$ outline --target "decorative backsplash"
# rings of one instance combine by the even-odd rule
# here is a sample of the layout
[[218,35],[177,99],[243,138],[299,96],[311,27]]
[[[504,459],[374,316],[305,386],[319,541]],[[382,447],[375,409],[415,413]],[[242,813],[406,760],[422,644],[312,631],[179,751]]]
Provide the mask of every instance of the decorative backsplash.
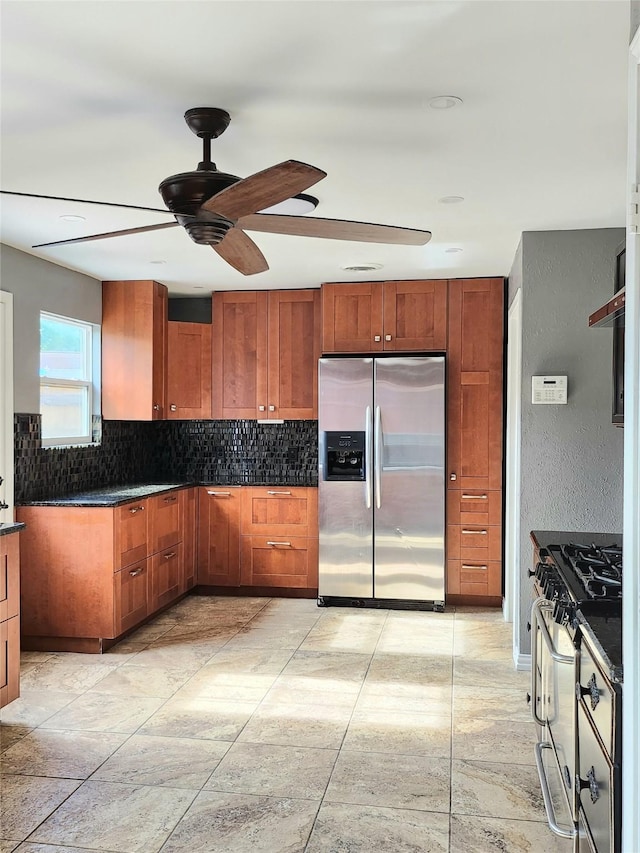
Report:
[[41,415],[18,413],[14,417],[15,457],[15,503],[47,499],[65,494],[113,485],[170,481],[213,483],[220,484],[317,485],[317,421],[286,421],[281,424],[262,424],[248,420],[200,420],[143,422],[103,421],[101,443],[80,447],[43,448],[41,444]]

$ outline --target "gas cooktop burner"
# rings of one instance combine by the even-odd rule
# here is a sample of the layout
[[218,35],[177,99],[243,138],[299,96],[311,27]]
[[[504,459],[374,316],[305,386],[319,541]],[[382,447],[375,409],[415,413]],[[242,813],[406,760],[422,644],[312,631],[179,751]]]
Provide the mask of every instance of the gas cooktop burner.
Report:
[[570,543],[560,546],[560,553],[580,583],[588,599],[592,600],[603,599],[619,599],[622,595],[622,547],[615,545],[601,546]]

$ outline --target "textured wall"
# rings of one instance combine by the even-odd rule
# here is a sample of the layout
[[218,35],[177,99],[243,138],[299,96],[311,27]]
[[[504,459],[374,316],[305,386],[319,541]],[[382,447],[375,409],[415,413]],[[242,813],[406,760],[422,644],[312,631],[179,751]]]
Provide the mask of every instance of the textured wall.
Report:
[[37,258],[2,244],[0,253],[1,289],[13,293],[14,333],[14,412],[38,412],[40,407],[39,372],[39,316],[41,310],[97,324],[101,324],[102,306],[101,283],[87,276]]
[[[625,235],[623,228],[556,232],[525,232],[522,237],[522,294],[523,302],[521,434],[521,651],[526,652],[530,646],[525,624],[528,620],[530,580],[525,575],[531,564],[532,551],[529,534],[532,529],[621,532],[623,492],[623,431],[611,425],[612,365],[612,332],[609,328],[588,329],[588,316],[611,296],[614,290],[615,250]],[[568,405],[531,405],[531,376],[541,374],[568,375]]]

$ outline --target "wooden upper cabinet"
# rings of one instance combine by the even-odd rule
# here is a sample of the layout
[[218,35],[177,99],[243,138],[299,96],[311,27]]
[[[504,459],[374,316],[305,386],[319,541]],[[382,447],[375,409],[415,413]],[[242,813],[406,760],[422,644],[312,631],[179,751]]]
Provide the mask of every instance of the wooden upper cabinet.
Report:
[[168,327],[167,419],[207,419],[211,417],[212,362],[211,349],[211,324],[200,323],[169,321]]
[[399,281],[323,284],[322,289],[322,350],[326,353],[366,353],[407,351],[445,350],[447,341],[447,281],[435,280],[415,280],[411,281]]
[[167,366],[167,319],[168,291],[165,286],[154,281],[107,281],[102,283],[103,306],[102,319],[102,414],[105,419],[122,420],[151,420],[165,418]]
[[317,360],[320,354],[319,340],[320,326],[320,298],[318,289],[294,291],[246,292],[222,292],[213,294],[213,377],[212,414],[213,418],[264,419],[310,419],[317,416]]
[[502,489],[503,345],[504,311],[504,279],[484,279],[466,280],[460,279],[449,282],[448,401],[448,487],[455,489]]

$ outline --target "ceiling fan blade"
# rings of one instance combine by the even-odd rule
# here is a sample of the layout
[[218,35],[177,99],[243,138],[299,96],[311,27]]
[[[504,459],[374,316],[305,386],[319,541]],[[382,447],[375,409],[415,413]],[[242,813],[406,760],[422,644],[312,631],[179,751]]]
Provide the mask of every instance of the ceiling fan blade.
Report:
[[48,247],[73,244],[114,237],[139,233],[143,233],[167,228],[176,227],[180,223],[174,222],[151,225],[97,234],[40,244],[35,244],[32,248]]
[[40,199],[56,200],[75,203],[91,204],[98,205],[132,209],[153,212],[164,213],[172,216],[170,211],[166,209],[161,209],[124,204],[106,202],[83,199],[79,199],[29,193],[0,190],[0,194]]
[[427,231],[402,227],[352,221],[284,215],[255,213],[241,218],[238,222],[238,227],[248,230],[289,235],[364,242],[405,245],[425,245],[431,238],[431,232]]
[[238,271],[245,275],[250,275],[266,271],[270,268],[262,253],[254,241],[239,228],[235,227],[230,229],[220,243],[212,247],[223,259]]
[[326,176],[326,172],[307,164],[293,160],[289,160],[254,174],[220,191],[205,202],[201,207],[206,211],[219,214],[235,221],[242,217],[284,201],[308,188]]

